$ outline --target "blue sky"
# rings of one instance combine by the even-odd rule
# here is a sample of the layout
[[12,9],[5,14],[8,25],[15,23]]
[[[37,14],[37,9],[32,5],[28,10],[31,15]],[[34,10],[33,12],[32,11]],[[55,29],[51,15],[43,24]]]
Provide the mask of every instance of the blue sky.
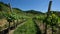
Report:
[[[32,10],[30,9],[35,10],[43,12],[46,12],[48,9],[48,5],[50,0],[12,0],[11,2],[11,6],[14,7],[24,10]],[[58,11],[60,11],[60,0],[51,0],[53,1],[52,4],[51,10]],[[8,3],[10,1],[8,0],[0,0],[0,1],[4,1],[2,2]]]

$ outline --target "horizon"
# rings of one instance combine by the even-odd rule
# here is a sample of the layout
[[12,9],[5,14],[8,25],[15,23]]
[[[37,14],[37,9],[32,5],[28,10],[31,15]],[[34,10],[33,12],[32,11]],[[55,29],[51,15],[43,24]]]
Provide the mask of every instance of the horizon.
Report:
[[[9,3],[10,2],[12,7],[14,8],[18,8],[25,11],[28,10],[34,10],[42,12],[47,12],[49,3],[50,0],[44,0],[44,3],[43,0],[34,0],[36,1],[32,0],[13,0],[15,1],[11,0],[11,2],[8,0],[0,0],[1,1],[5,3]],[[59,8],[60,4],[59,6],[60,1],[59,3],[60,0],[52,0],[52,4],[51,11],[60,11],[60,6]],[[20,4],[21,4],[21,5],[20,6]]]

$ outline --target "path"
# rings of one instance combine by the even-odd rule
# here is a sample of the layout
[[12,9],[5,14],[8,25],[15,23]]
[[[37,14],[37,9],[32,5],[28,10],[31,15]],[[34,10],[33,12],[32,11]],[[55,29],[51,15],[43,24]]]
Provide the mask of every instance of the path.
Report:
[[[42,33],[43,34],[44,34],[45,26],[45,24],[44,24],[38,20],[35,20],[36,23],[39,27]],[[52,31],[51,30],[50,25],[49,28],[47,30],[47,34],[51,34]]]
[[8,33],[10,34],[13,34],[14,30],[12,30]]
[[39,20],[35,20],[36,23],[40,30],[41,30],[42,34],[44,33],[44,28],[45,28],[43,24],[43,22],[42,24]]

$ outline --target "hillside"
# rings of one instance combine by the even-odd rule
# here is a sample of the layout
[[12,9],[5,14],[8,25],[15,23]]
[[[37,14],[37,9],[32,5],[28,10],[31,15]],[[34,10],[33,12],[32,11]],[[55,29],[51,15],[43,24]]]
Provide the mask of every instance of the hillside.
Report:
[[[44,28],[45,28],[45,26],[47,24],[47,29],[48,31],[51,31],[47,33],[51,33],[51,32],[57,33],[59,31],[60,28],[59,28],[60,26],[59,25],[60,25],[60,12],[57,11],[49,11],[52,12],[49,14],[49,16],[47,16],[47,14],[49,12],[44,13],[40,11],[36,11],[36,10],[27,10],[27,11],[24,11],[24,10],[18,8],[11,8],[11,6],[9,6],[9,4],[5,4],[6,3],[0,2],[0,32],[3,31],[5,32],[4,30],[8,30],[9,28],[11,29],[11,28],[15,28],[16,30],[13,29],[15,31],[12,33],[17,34],[18,33],[19,34],[19,33],[22,33],[23,34],[27,33],[27,34],[36,34],[40,32],[40,33],[44,33],[45,29]],[[22,25],[18,27],[18,25]],[[53,29],[52,31],[51,29]],[[23,25],[23,24],[25,24]],[[52,28],[50,29],[50,28]],[[53,31],[53,30],[55,30]],[[23,23],[23,24],[22,24]],[[53,27],[52,26],[53,26]],[[44,28],[43,28],[44,27]],[[58,30],[57,29],[58,29]],[[8,32],[7,32],[8,33]],[[33,32],[33,33],[32,33]]]

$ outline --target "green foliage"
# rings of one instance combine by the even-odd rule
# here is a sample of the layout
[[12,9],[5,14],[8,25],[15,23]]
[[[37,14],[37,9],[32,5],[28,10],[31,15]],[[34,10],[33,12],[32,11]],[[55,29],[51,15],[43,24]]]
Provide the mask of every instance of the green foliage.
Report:
[[14,34],[36,34],[37,31],[34,23],[30,18],[27,22],[26,20],[26,23],[21,26],[21,24],[14,32]]
[[52,14],[49,15],[45,21],[47,24],[54,26],[58,24],[58,16],[52,13]]

